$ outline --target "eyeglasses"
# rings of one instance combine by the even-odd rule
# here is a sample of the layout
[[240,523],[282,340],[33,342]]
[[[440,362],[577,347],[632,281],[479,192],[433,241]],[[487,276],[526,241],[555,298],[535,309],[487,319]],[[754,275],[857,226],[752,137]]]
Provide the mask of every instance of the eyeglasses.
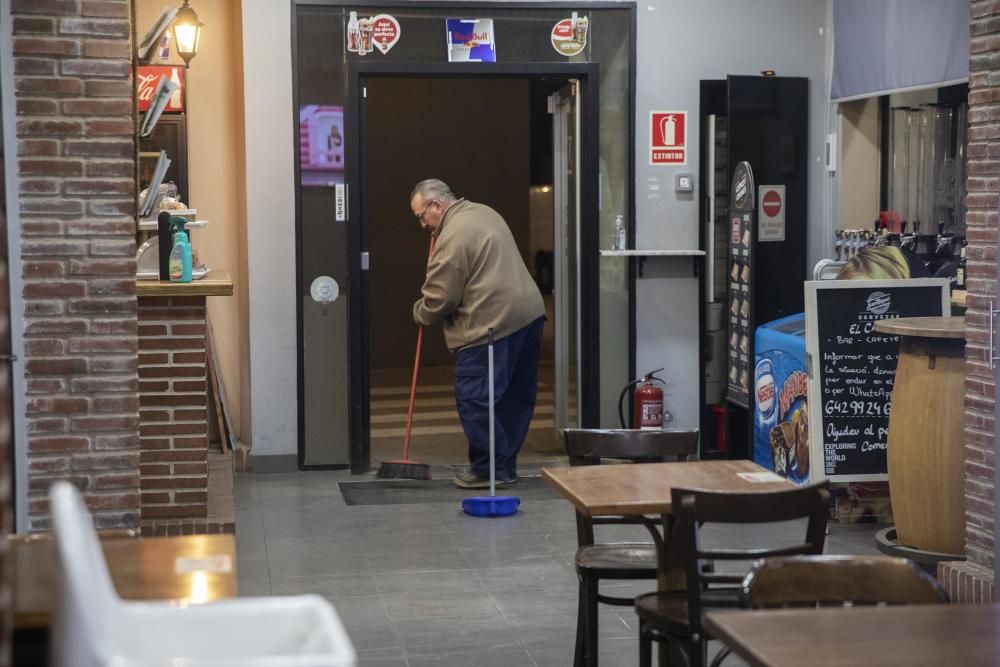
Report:
[[436,200],[432,200],[425,208],[420,214],[415,216],[417,220],[421,223],[423,223],[423,219],[426,214],[432,205],[433,206],[436,202]]

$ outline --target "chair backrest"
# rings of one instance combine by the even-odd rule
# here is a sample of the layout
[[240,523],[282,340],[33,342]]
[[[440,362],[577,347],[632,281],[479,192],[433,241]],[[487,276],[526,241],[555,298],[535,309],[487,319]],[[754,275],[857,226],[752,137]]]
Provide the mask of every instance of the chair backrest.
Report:
[[664,429],[650,430],[628,429],[565,429],[563,433],[566,452],[569,457],[571,465],[588,465],[599,464],[602,458],[638,462],[664,461],[670,459],[682,461],[697,454],[699,431],[695,429]]
[[[564,429],[563,434],[564,444],[571,466],[602,464],[602,459],[614,459],[624,462],[663,462],[669,460],[684,461],[697,454],[699,431],[695,429],[666,429],[650,430],[628,429]],[[605,523],[640,523],[638,519],[632,521],[605,519],[593,519],[576,511],[579,546],[595,544],[593,525]],[[658,536],[654,531],[652,535],[655,542]]]
[[[672,488],[673,538],[670,546],[671,562],[682,566],[687,580],[689,620],[692,631],[702,635],[701,618],[703,607],[711,605],[710,590],[725,587],[728,593],[718,598],[727,606],[737,606],[740,596],[739,586],[746,575],[715,571],[715,563],[722,561],[741,561],[749,564],[762,558],[803,554],[822,554],[831,497],[827,481],[818,484],[769,492],[723,492]],[[713,523],[736,524],[774,524],[806,518],[805,534],[800,541],[779,543],[772,546],[703,546],[701,533],[705,526]]]
[[949,597],[939,583],[909,559],[886,556],[796,556],[765,559],[758,562],[742,583],[745,606],[758,609],[765,608],[855,605],[947,603]]
[[50,489],[50,503],[59,563],[59,582],[53,634],[54,664],[85,667],[102,664],[112,648],[115,623],[120,613],[121,602],[113,585],[92,519],[77,488],[67,481],[56,481]]

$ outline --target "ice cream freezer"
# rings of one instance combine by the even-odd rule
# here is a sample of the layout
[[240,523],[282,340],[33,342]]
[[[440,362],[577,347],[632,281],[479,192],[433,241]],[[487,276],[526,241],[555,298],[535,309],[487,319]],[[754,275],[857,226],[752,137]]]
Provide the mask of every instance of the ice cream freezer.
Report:
[[803,484],[810,481],[809,436],[807,405],[808,378],[806,360],[805,313],[800,313],[771,321],[758,327],[755,332],[754,381],[752,398],[754,419],[753,461],[793,481]]

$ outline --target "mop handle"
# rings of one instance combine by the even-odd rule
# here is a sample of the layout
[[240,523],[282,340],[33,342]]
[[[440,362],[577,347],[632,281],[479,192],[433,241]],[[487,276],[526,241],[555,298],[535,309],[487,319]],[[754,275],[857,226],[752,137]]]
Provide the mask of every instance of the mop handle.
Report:
[[494,340],[494,333],[492,327],[488,331],[488,371],[489,375],[488,388],[489,412],[489,440],[490,462],[490,496],[495,498],[495,434],[494,411],[494,352],[493,348]]
[[417,382],[421,351],[423,327],[418,325],[418,332],[414,364],[412,376],[407,418],[404,436],[403,451],[403,461],[409,460],[408,453],[410,441],[412,421],[414,412],[415,395]]
[[[412,422],[414,412],[415,396],[421,352],[423,330],[422,326],[418,325],[418,332],[412,377],[407,418],[404,436],[403,451],[403,461],[409,460],[408,453],[410,441]],[[433,252],[435,245],[435,237],[431,236],[428,259]]]

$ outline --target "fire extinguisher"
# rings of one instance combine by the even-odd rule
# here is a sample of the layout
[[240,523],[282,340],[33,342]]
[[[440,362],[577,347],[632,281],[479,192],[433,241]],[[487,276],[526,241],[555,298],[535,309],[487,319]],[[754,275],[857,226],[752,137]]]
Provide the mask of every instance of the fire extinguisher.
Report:
[[648,430],[653,429],[661,429],[663,424],[663,390],[655,383],[666,384],[654,374],[665,369],[660,368],[648,373],[640,379],[628,383],[623,389],[619,398],[619,416],[622,428],[627,428],[624,417],[623,402],[626,395],[633,386],[639,385],[634,391],[634,406],[633,421],[631,428]]

